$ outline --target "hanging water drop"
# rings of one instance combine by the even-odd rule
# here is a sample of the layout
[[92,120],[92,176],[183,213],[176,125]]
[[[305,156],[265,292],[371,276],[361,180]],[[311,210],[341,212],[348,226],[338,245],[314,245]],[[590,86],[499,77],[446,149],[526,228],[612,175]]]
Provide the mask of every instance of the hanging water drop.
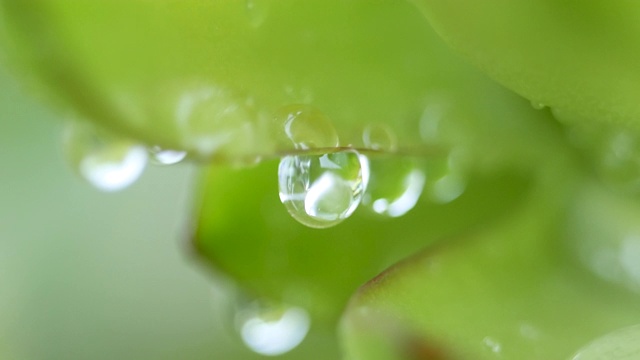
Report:
[[640,325],[636,325],[618,330],[603,336],[595,340],[577,352],[570,360],[634,360],[640,358]]
[[154,146],[147,149],[150,154],[152,162],[159,165],[171,165],[176,164],[180,162],[186,158],[188,152],[183,151],[163,149],[158,146]]
[[314,228],[327,228],[338,224],[350,216],[356,209],[360,203],[367,186],[369,178],[369,168],[368,159],[354,151],[343,151],[334,153],[318,155],[306,155],[286,156],[281,160],[278,171],[279,183],[279,195],[282,202],[291,215],[302,224]]
[[395,151],[397,141],[394,133],[388,126],[380,124],[374,125],[369,125],[364,129],[362,137],[363,137],[364,146],[369,149],[383,151]]
[[427,164],[427,183],[426,187],[430,198],[433,202],[444,204],[454,201],[463,194],[466,188],[466,182],[459,159],[459,156],[454,150],[446,159],[431,161]]
[[281,147],[287,148],[292,145],[297,149],[305,150],[317,148],[333,148],[339,146],[339,141],[337,133],[331,121],[327,116],[317,109],[308,105],[290,105],[280,109],[275,115],[276,127],[284,131],[277,135]]
[[414,159],[406,158],[394,158],[386,156],[369,157],[370,170],[371,174],[367,190],[362,202],[376,213],[382,215],[393,217],[399,217],[405,214],[414,208],[419,199],[424,187],[426,177],[423,170]]
[[87,124],[73,122],[68,125],[65,132],[64,143],[65,150],[68,160],[77,172],[92,185],[98,189],[107,192],[113,192],[121,190],[129,186],[139,178],[146,166],[148,157],[146,149],[142,146],[125,139],[116,137]]
[[284,354],[296,348],[305,338],[309,330],[311,322],[309,314],[302,308],[256,301],[237,312],[236,317],[236,326],[245,345],[258,354],[269,356],[275,356]]

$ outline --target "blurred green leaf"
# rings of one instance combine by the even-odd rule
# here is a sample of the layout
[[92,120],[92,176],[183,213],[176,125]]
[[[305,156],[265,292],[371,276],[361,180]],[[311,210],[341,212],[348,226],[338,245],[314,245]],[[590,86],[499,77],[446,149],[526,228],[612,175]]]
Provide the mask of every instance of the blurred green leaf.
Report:
[[514,173],[497,174],[492,176],[472,176],[468,190],[457,200],[444,206],[423,200],[405,216],[395,219],[378,217],[361,209],[351,218],[334,228],[319,230],[305,227],[291,218],[278,198],[277,185],[277,164],[268,161],[252,169],[234,170],[222,167],[211,167],[204,176],[197,218],[197,231],[193,242],[197,250],[207,263],[231,276],[258,297],[263,296],[306,307],[318,319],[331,323],[338,317],[350,295],[361,284],[388,266],[425,245],[452,234],[489,223],[517,207],[529,181]]
[[517,2],[506,0],[497,0],[469,3],[444,0],[411,0],[420,7],[436,30],[450,45],[459,50],[482,69],[504,85],[535,102],[557,109],[568,117],[600,121],[627,123],[639,129],[640,107],[637,100],[640,93],[640,70],[636,61],[640,56],[640,44],[637,40],[640,35],[640,4],[633,1],[610,2],[600,1],[581,2],[548,0]]
[[[527,204],[500,225],[429,249],[393,267],[366,284],[352,300],[343,318],[343,340],[350,359],[567,359],[587,343],[617,329],[638,323],[640,316],[636,295],[598,279],[576,263],[575,252],[567,250],[565,227],[567,205],[577,199],[573,184],[580,181],[569,171],[558,177],[559,165],[555,175],[547,176],[530,195]],[[372,342],[385,351],[370,352]]]

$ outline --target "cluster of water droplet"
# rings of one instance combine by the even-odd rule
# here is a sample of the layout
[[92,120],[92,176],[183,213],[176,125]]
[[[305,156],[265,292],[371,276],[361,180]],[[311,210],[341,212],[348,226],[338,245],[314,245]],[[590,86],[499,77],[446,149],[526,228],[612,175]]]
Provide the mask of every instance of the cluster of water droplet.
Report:
[[[300,104],[285,106],[276,111],[268,128],[277,131],[271,135],[275,144],[274,148],[285,153],[280,162],[278,172],[280,199],[293,218],[307,226],[315,228],[331,227],[349,218],[360,205],[369,208],[373,213],[397,218],[407,213],[416,205],[424,190],[432,201],[443,203],[455,200],[464,190],[464,181],[454,153],[427,161],[397,153],[397,140],[393,131],[385,124],[371,124],[362,129],[360,143],[341,146],[338,135],[329,117],[313,106]],[[148,163],[167,165],[178,163],[188,157],[185,150],[164,149],[158,146],[146,147],[134,141],[116,136],[104,130],[83,122],[69,122],[65,138],[66,152],[71,163],[80,175],[100,190],[112,192],[126,188],[138,179]],[[244,147],[243,141],[252,141],[251,133],[256,132],[251,122],[255,114],[248,114],[249,105],[233,105],[235,100],[229,93],[212,89],[204,89],[182,98],[175,111],[180,134],[198,151],[197,156],[210,155],[230,144],[235,147]]]
[[[291,215],[302,224],[315,228],[325,228],[333,226],[345,220],[362,204],[377,214],[392,217],[399,217],[410,211],[417,203],[426,185],[433,200],[442,203],[452,201],[464,192],[464,181],[451,157],[425,165],[423,160],[397,154],[395,134],[386,125],[369,125],[362,132],[362,148],[357,150],[351,145],[340,147],[339,138],[329,118],[317,109],[307,105],[292,105],[282,109],[276,118],[277,124],[282,129],[281,138],[288,142],[288,146],[300,150],[300,154],[286,155],[281,159],[278,172],[280,198]],[[433,172],[433,181],[427,182],[427,170]]]
[[73,168],[78,174],[97,189],[106,192],[114,192],[122,190],[136,182],[143,172],[149,162],[159,165],[171,165],[181,162],[188,154],[184,151],[164,149],[157,146],[147,147],[129,139],[117,136],[105,130],[84,122],[76,121],[69,121],[66,126],[63,142],[66,157]]

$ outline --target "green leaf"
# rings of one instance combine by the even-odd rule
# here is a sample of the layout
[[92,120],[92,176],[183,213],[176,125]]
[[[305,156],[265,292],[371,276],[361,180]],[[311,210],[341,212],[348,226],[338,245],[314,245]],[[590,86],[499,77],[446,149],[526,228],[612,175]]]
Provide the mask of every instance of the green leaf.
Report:
[[[368,125],[385,124],[398,140],[400,150],[415,152],[430,146],[450,147],[477,131],[488,136],[474,138],[486,144],[476,148],[488,159],[510,157],[513,162],[531,163],[531,155],[541,158],[528,133],[544,131],[548,124],[536,124],[535,118],[542,118],[495,84],[451,54],[413,5],[391,0],[364,1],[315,0],[302,2],[291,0],[274,1],[132,0],[32,0],[0,0],[0,18],[6,26],[6,36],[2,37],[12,60],[64,107],[70,107],[77,117],[91,120],[152,145],[190,150],[195,157],[244,162],[292,150],[292,143],[282,136],[283,107],[302,103],[311,105],[326,115],[337,131],[342,146],[364,147],[362,133]],[[437,117],[443,130],[435,136],[423,118]],[[494,143],[495,136],[512,151],[503,151]],[[525,136],[513,136],[512,131],[519,131]]]
[[[437,247],[433,247],[389,269],[362,287],[352,300],[343,318],[343,340],[350,359],[566,359],[593,340],[613,331],[640,322],[640,310],[637,306],[638,296],[597,278],[576,260],[576,251],[569,251],[565,212],[576,199],[584,198],[584,192],[573,189],[579,180],[568,171],[559,177],[560,166],[554,170],[555,174],[542,179],[523,207],[500,225]],[[374,353],[368,349],[373,342],[382,350]]]
[[257,297],[266,297],[305,307],[315,318],[327,323],[333,323],[344,307],[348,298],[359,285],[396,261],[407,256],[425,245],[452,234],[489,223],[517,206],[529,182],[518,174],[509,173],[490,176],[471,176],[468,190],[457,200],[443,206],[424,199],[411,211],[403,217],[394,219],[381,217],[361,209],[343,223],[333,228],[320,230],[305,227],[291,218],[278,198],[277,185],[277,164],[268,162],[251,169],[235,170],[223,167],[213,167],[208,170],[203,179],[194,245],[204,261],[215,269],[231,276]]
[[556,109],[566,117],[610,122],[627,123],[638,129],[640,112],[637,99],[640,93],[640,70],[636,61],[640,56],[640,26],[637,20],[640,15],[640,4],[632,1],[609,2],[599,1],[580,2],[548,0],[521,2],[502,0],[467,2],[440,0],[413,0],[421,9],[439,34],[452,46],[501,83],[536,103],[546,105]]

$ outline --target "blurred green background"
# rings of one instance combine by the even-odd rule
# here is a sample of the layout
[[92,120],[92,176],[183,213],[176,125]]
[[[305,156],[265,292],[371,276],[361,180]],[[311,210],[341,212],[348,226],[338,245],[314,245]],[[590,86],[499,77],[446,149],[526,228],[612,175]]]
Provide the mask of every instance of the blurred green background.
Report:
[[[261,358],[243,347],[239,340],[232,337],[230,321],[226,321],[228,288],[213,281],[190,257],[186,242],[186,226],[191,209],[190,196],[195,168],[187,163],[167,168],[149,166],[139,182],[120,193],[107,194],[97,191],[74,174],[63,159],[61,146],[62,117],[31,97],[6,68],[0,68],[0,218],[0,360],[104,359],[244,359]],[[282,358],[312,358],[304,345]]]

